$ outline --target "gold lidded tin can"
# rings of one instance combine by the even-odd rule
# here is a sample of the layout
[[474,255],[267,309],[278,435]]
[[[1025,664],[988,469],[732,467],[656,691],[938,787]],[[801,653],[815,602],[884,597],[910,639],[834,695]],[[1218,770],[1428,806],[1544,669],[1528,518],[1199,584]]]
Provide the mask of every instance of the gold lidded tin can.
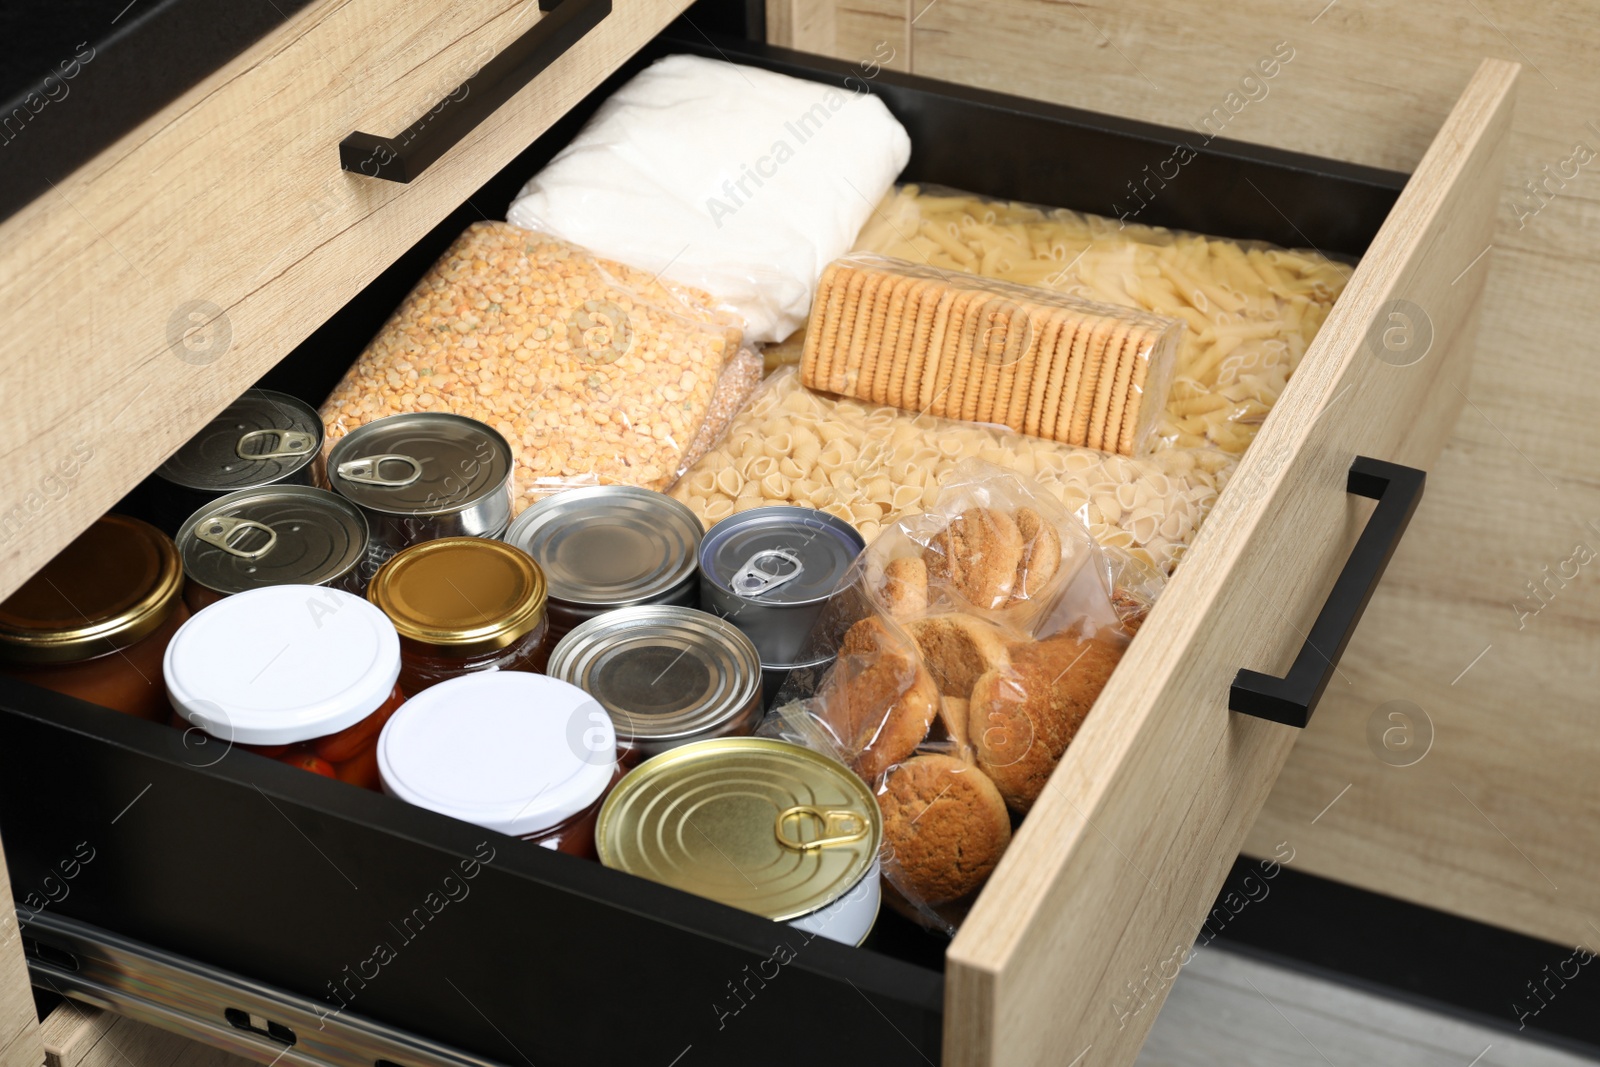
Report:
[[584,689],[602,705],[614,721],[620,747],[649,757],[686,743],[717,737],[750,734],[759,722],[763,710],[760,662],[754,645],[740,630],[715,615],[676,605],[646,605],[609,611],[585,622],[565,635],[550,654],[548,674]]
[[879,905],[878,855],[882,834],[880,809],[868,786],[845,766],[810,749],[767,738],[716,738],[682,746],[642,763],[617,784],[601,809],[595,840],[603,864],[848,944],[859,944],[871,930]]

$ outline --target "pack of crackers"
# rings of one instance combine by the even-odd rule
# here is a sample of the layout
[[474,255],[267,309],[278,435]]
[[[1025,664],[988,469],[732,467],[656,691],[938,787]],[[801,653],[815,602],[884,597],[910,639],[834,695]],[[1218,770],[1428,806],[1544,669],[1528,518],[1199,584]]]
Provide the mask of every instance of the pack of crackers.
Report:
[[1036,288],[869,254],[855,254],[830,263],[820,282],[800,366],[802,384],[814,389],[933,416],[1002,425],[1020,433],[1129,456],[1144,453],[1164,409],[1183,325],[1182,321]]

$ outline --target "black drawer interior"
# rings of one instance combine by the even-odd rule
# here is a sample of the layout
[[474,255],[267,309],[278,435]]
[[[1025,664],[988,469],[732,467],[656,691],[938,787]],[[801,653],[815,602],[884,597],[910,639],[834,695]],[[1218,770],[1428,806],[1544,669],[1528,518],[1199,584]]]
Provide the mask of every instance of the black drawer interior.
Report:
[[[811,1064],[821,1060],[880,1065],[939,1062],[943,1006],[942,942],[888,915],[864,949],[839,945],[697,898],[212,743],[188,748],[179,732],[0,678],[0,824],[15,895],[25,901],[83,841],[96,853],[49,909],[184,954],[507,1064]],[[418,278],[468,223],[502,215],[520,184],[556,152],[615,87],[653,58],[677,50],[716,55],[879,95],[909,129],[915,149],[905,178],[1104,214],[1127,195],[1126,186],[1187,141],[1197,155],[1155,196],[1138,221],[1358,256],[1386,217],[1406,176],[1254,147],[939,83],[732,40],[711,41],[690,30],[658,39],[420,241],[269,373],[260,383],[318,403]],[[458,866],[486,846],[495,858],[467,881]],[[432,894],[450,899],[437,913],[406,923]]]

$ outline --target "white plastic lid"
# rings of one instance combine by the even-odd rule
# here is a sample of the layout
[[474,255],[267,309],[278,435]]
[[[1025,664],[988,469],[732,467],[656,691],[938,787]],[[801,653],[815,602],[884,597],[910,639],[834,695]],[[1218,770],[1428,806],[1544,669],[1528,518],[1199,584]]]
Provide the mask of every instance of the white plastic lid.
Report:
[[398,634],[382,611],[358,596],[322,586],[283,585],[260,588],[230,596],[201,610],[181,626],[164,652],[164,674],[170,702],[182,718],[218,739],[246,744],[289,744],[334,734],[365,719],[390,697],[401,669]]
[[488,671],[461,676],[427,688],[405,703],[385,725],[378,744],[378,760],[384,791],[410,803],[520,838],[547,830],[583,811],[602,796],[613,776],[617,756],[614,724],[601,705],[580,688],[544,675],[513,671]]

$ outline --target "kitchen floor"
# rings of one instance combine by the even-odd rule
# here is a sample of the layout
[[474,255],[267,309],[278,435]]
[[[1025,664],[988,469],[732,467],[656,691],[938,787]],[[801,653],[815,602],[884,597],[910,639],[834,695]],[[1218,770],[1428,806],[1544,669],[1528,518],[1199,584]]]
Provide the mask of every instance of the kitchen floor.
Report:
[[1345,1067],[1380,1063],[1386,1067],[1582,1067],[1600,1062],[1537,1043],[1502,1030],[1475,1025],[1354,988],[1284,969],[1213,947],[1198,953],[1177,979],[1137,1062],[1142,1067]]

